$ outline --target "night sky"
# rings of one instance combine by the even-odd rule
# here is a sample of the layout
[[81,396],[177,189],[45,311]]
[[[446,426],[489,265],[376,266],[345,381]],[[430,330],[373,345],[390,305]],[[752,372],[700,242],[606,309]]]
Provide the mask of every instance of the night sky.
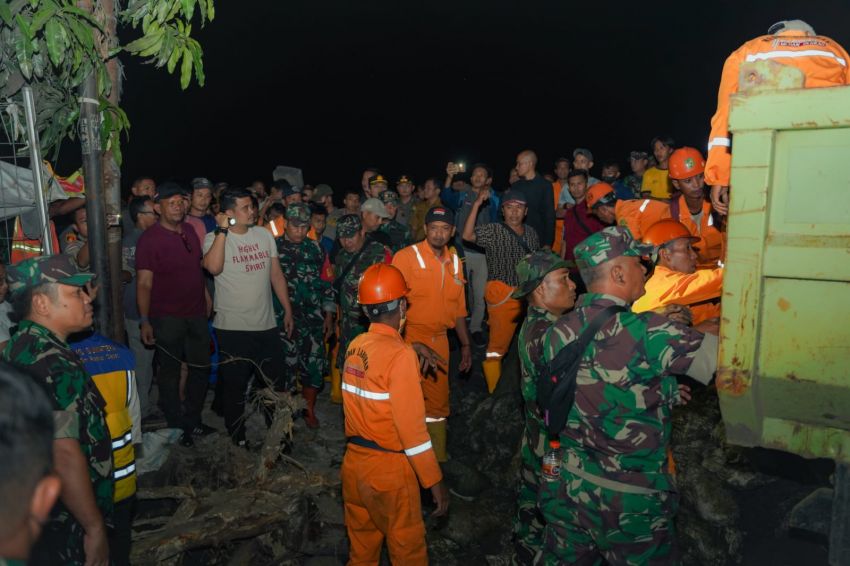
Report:
[[131,60],[127,65],[123,102],[133,124],[129,141],[124,143],[123,190],[139,175],[187,180],[196,175],[243,186],[258,178],[270,181],[272,168],[279,164],[302,167],[308,184],[329,183],[338,194],[347,186],[358,186],[363,167],[375,164],[393,179],[405,172],[418,181],[429,175],[443,175],[448,160],[485,161],[496,168],[495,186],[504,187],[516,152],[529,147],[540,155],[542,172],[550,172],[553,160],[579,146],[593,150],[597,173],[603,159],[610,156],[624,162],[630,149],[647,149],[651,137],[666,132],[680,144],[705,148],[723,61],[742,42],[763,34],[774,21],[801,17],[819,32],[850,48],[850,3],[845,0],[806,1],[578,2],[574,0],[510,2],[391,2],[295,0],[217,1],[217,18],[197,35],[205,50],[206,86],[180,91],[177,77]]

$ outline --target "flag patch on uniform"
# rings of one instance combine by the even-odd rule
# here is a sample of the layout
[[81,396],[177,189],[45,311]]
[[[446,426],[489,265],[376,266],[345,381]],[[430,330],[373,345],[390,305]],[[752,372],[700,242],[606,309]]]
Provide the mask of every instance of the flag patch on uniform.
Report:
[[360,378],[364,377],[365,373],[363,370],[358,369],[351,366],[346,366],[345,371],[345,373],[353,375],[358,378]]

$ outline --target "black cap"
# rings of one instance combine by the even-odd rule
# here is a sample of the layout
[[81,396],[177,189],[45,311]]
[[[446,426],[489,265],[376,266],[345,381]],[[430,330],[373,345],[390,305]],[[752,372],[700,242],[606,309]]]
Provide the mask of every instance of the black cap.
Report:
[[176,195],[187,197],[190,194],[181,186],[174,182],[169,181],[160,185],[157,189],[154,198],[154,202],[158,202]]
[[433,206],[427,213],[425,219],[425,225],[435,221],[444,222],[450,225],[454,225],[454,213],[449,209],[443,206]]

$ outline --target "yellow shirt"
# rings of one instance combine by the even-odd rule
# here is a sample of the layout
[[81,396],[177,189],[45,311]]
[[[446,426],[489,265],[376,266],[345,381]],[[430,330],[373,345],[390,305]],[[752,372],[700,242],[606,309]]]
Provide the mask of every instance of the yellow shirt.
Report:
[[649,191],[651,197],[656,198],[665,199],[669,198],[672,191],[672,184],[669,179],[668,174],[668,170],[662,170],[655,167],[646,170],[643,177],[641,190],[642,192]]

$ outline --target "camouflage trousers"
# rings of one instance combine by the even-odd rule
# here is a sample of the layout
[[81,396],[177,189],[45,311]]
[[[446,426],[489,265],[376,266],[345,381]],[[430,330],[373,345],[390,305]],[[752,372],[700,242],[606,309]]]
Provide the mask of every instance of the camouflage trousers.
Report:
[[517,511],[514,519],[515,563],[523,565],[533,565],[535,556],[542,550],[545,521],[538,507],[538,492],[542,459],[544,455],[546,443],[546,435],[543,422],[534,414],[526,410],[526,425],[522,439],[520,451],[521,460],[517,502]]
[[339,345],[336,362],[338,368],[342,371],[348,347],[355,338],[368,330],[367,323],[364,323],[365,316],[352,316],[343,312],[340,320],[339,329],[340,333],[339,338]]
[[281,331],[281,336],[284,346],[285,367],[289,370],[289,375],[299,375],[302,386],[318,388],[322,388],[327,370],[328,362],[325,349],[323,331],[323,316],[319,313],[312,316],[294,317],[294,328],[291,338]]
[[539,504],[546,522],[544,537],[544,549],[541,564],[553,565],[557,564],[598,565],[604,562],[614,565],[678,565],[674,520],[678,504],[678,495],[672,492],[626,493],[603,487],[573,475],[562,467],[560,482],[541,482]]

